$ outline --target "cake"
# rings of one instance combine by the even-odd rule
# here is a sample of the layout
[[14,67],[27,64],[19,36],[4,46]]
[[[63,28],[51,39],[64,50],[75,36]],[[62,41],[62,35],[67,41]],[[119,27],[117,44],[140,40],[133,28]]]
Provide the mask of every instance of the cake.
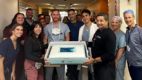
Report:
[[85,48],[84,45],[53,45],[50,52],[49,57],[50,58],[86,58],[85,52]]

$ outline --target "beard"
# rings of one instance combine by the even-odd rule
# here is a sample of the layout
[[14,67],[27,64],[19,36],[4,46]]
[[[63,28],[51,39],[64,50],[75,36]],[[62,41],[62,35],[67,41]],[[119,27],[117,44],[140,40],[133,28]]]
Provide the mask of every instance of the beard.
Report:
[[91,22],[95,21],[95,19],[91,18],[91,20],[90,18]]

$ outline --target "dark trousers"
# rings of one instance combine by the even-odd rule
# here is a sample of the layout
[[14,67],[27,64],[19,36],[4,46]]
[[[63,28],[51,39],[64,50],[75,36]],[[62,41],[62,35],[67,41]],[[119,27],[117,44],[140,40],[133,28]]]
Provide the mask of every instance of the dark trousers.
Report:
[[141,66],[136,66],[130,65],[128,62],[128,67],[130,74],[130,75],[132,79],[133,80],[142,80],[142,66],[140,67]]
[[104,65],[94,64],[94,69],[95,77],[94,75],[95,79],[96,80],[115,80],[115,62],[113,61],[114,62],[105,63]]
[[7,68],[9,67],[5,67],[4,70],[5,79],[7,80],[11,80],[11,77],[12,67]]
[[68,65],[68,69],[70,74],[70,80],[78,80],[78,76],[77,65]]

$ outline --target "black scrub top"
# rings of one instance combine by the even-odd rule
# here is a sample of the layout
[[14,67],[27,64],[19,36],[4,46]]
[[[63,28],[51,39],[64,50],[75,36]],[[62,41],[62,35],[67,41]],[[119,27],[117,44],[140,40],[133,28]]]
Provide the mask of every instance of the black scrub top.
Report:
[[21,40],[17,39],[17,47],[15,51],[14,46],[10,37],[8,38],[2,42],[0,44],[0,56],[4,57],[5,58],[3,62],[4,67],[11,67],[13,63],[16,59],[17,56],[20,49],[20,41]]

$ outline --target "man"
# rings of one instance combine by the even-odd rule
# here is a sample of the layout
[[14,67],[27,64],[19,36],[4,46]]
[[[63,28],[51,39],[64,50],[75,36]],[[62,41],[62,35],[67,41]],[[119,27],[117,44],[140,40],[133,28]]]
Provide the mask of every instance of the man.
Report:
[[82,16],[79,14],[76,15],[76,20],[81,21],[82,21]]
[[[76,14],[74,9],[69,9],[68,12],[68,16],[70,19],[70,21],[66,24],[69,26],[70,32],[70,41],[78,41],[79,29],[84,23],[81,21],[77,21],[76,18]],[[77,65],[68,65],[68,69],[70,74],[70,79],[73,80],[77,80],[78,78],[78,76]]]
[[99,29],[98,29],[94,35],[93,40],[93,42],[91,46],[92,46],[92,54],[93,58],[89,56],[88,55],[89,60],[83,63],[85,63],[85,65],[95,64],[94,65],[94,70],[95,76],[95,80],[115,80],[115,64],[114,60],[115,56],[114,56],[116,44],[116,38],[114,33],[108,26],[108,18],[106,14],[104,13],[99,13],[97,16],[97,25]]
[[[51,15],[53,22],[45,26],[44,31],[45,35],[44,36],[44,44],[48,44],[46,43],[50,44],[48,43],[53,42],[56,41],[54,42],[59,41],[69,41],[70,39],[69,33],[70,31],[67,25],[63,23],[62,24],[59,20],[60,15],[59,17],[59,10],[55,9],[56,10],[53,10]],[[56,67],[56,68],[58,75],[58,80],[64,80],[65,65],[61,65],[60,67]],[[52,75],[54,68],[55,67],[47,67],[46,69],[45,76],[45,80],[52,80]]]
[[50,22],[50,16],[49,15],[45,15],[44,18],[46,22],[46,24],[49,24]]
[[[81,14],[82,15],[83,22],[85,23],[83,26],[81,26],[80,30],[79,30],[79,41],[86,41],[86,42],[92,42],[92,39],[96,31],[97,31],[98,27],[97,27],[98,26],[90,21],[90,15],[91,15],[91,12],[89,10],[83,10]],[[81,77],[82,75],[81,75],[81,71],[80,72],[79,80],[82,80],[82,77]],[[89,79],[88,80],[90,80],[91,79],[91,75],[89,74],[89,77],[88,77]],[[90,70],[89,71],[91,72]],[[90,66],[89,67],[90,67]],[[89,68],[90,69],[90,68]]]
[[33,24],[34,20],[32,19],[33,17],[33,10],[30,8],[26,10],[26,16],[25,23],[25,27],[27,31],[27,36],[31,30],[31,25]]
[[126,54],[126,58],[128,62],[128,66],[131,78],[133,79],[131,80],[138,80],[142,79],[142,28],[136,24],[134,22],[135,18],[134,13],[132,10],[128,10],[123,13],[125,22],[128,26],[127,28],[126,35],[126,43],[127,47]]
[[96,25],[96,20],[95,22],[96,16],[94,12],[91,13],[91,19],[90,17],[91,22],[95,23]]
[[126,63],[124,62],[126,62],[125,53],[126,42],[125,39],[125,33],[122,31],[120,29],[122,23],[122,19],[118,16],[114,16],[112,20],[111,25],[116,36],[116,43],[115,56],[116,56],[115,59],[115,66],[116,76],[115,80],[124,80],[124,72]]

